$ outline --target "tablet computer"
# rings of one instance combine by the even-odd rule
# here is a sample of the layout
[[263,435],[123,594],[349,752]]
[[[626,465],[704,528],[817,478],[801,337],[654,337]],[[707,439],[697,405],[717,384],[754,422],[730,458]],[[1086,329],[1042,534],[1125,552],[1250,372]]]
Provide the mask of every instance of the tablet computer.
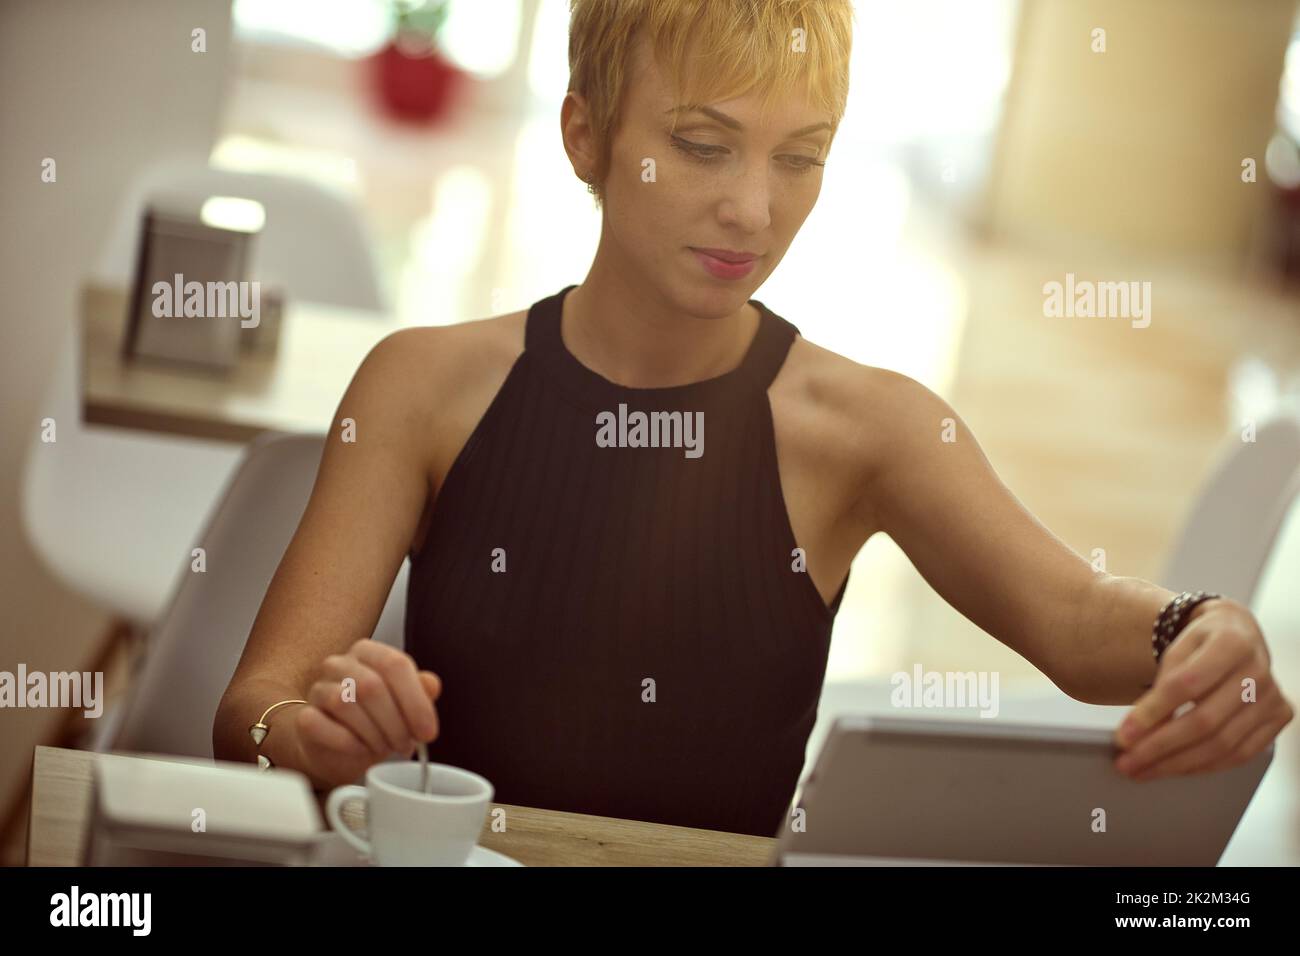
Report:
[[1067,727],[971,719],[870,716],[838,717],[781,830],[772,862],[777,865],[946,865],[959,864],[1209,866],[1216,865],[1272,758],[1273,744],[1245,764],[1227,770],[1137,782],[1117,772],[1112,765],[1118,754],[1109,729]]

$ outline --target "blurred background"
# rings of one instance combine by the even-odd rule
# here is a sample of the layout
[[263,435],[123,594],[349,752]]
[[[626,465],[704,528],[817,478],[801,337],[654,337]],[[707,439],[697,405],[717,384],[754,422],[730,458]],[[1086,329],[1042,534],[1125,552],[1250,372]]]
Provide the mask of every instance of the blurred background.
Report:
[[[454,323],[516,310],[583,278],[599,238],[600,216],[561,148],[558,117],[568,78],[566,0],[460,0],[416,6],[381,0],[9,0],[0,7],[0,290],[0,429],[0,670],[106,670],[113,695],[125,693],[173,599],[194,542],[260,421],[269,429],[323,431],[367,341],[396,326]],[[1248,423],[1300,412],[1300,34],[1295,0],[909,0],[860,0],[848,112],[833,144],[820,202],[759,298],[821,346],[917,378],[954,404],[1011,490],[1055,535],[1111,572],[1182,587],[1166,577],[1199,496]],[[252,270],[285,292],[288,305],[278,356],[254,381],[177,383],[178,371],[131,377],[86,314],[125,303],[137,254],[140,209],[156,195],[204,190],[256,198],[267,214]],[[891,540],[877,535],[858,556],[836,625],[820,726],[864,684],[920,663],[929,670],[990,670],[1033,692],[1052,688],[1030,665],[964,619],[930,589]],[[0,740],[0,810],[4,863],[22,863],[33,745],[79,742],[88,732],[60,710],[7,710]],[[1253,595],[1289,695],[1300,693],[1299,530],[1286,520]],[[1043,285],[1066,278],[1152,283],[1150,327],[1115,319],[1045,318]],[[1293,811],[1300,788],[1291,742],[1275,802]],[[59,455],[38,443],[44,418],[59,421]],[[1293,813],[1276,817],[1292,853],[1300,844]]]

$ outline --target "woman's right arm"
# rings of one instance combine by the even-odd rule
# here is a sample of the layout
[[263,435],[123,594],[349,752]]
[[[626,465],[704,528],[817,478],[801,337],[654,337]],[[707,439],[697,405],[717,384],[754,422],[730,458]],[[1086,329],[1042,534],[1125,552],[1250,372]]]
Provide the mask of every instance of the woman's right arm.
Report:
[[434,701],[442,689],[435,674],[419,670],[409,654],[369,639],[427,506],[433,431],[428,337],[438,329],[407,329],[389,335],[367,354],[341,401],[326,438],[317,477],[302,519],[269,585],[237,667],[218,708],[212,729],[215,758],[252,763],[257,752],[247,730],[270,705],[289,698],[309,701],[277,709],[266,719],[270,731],[261,749],[275,765],[304,771],[318,790],[356,780],[366,768],[396,753],[410,754],[418,741],[431,741],[438,733]]

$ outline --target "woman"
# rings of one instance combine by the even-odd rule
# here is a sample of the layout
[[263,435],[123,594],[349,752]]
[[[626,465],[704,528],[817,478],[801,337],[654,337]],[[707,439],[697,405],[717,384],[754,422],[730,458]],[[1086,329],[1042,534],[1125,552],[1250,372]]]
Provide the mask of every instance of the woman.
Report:
[[[1227,768],[1263,750],[1294,713],[1269,675],[1268,652],[1251,612],[1229,599],[1172,605],[1173,593],[1144,581],[1098,573],[1028,514],[999,480],[955,411],[929,389],[898,373],[862,366],[810,343],[752,295],[776,267],[819,196],[823,168],[846,101],[852,7],[844,2],[574,0],[570,36],[571,88],[560,113],[564,149],[602,207],[602,238],[586,279],[513,314],[453,326],[401,330],[367,355],[340,405],[307,509],[266,596],[213,728],[217,756],[300,768],[321,788],[357,779],[369,765],[429,741],[431,758],[479,771],[495,784],[497,801],[771,836],[782,823],[797,781],[825,672],[830,628],[854,555],[875,532],[888,533],[946,600],[1082,701],[1137,704],[1118,734],[1120,771],[1147,777]],[[397,570],[411,556],[405,652],[368,640]],[[272,733],[255,749],[247,730],[272,703],[299,699],[266,719]],[[1160,640],[1177,637],[1157,661],[1151,630],[1163,609]],[[1257,701],[1242,706],[1242,679],[1256,681]],[[1174,709],[1194,700],[1194,719],[1171,719]]]

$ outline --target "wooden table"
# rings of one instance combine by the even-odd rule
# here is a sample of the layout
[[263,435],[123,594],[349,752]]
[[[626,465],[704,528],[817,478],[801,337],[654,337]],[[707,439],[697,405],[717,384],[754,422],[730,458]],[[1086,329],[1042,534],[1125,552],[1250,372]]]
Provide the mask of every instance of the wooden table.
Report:
[[[492,832],[490,812],[479,843],[530,866],[763,866],[771,860],[776,840],[768,838],[500,804],[506,810],[507,832]],[[28,866],[80,866],[89,824],[93,764],[97,753],[46,746],[35,747],[28,840]],[[342,815],[355,824],[362,813],[354,807],[345,807]],[[323,805],[324,794],[317,795]]]
[[367,352],[386,335],[403,327],[392,315],[288,301],[283,312],[278,346],[273,352],[246,352],[228,374],[146,358],[124,361],[121,354],[128,301],[127,289],[90,284],[83,287],[81,299],[82,362],[81,379],[83,420],[87,423],[245,443],[266,431],[325,432],[347,386]]

